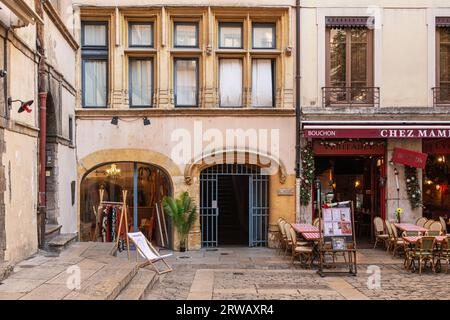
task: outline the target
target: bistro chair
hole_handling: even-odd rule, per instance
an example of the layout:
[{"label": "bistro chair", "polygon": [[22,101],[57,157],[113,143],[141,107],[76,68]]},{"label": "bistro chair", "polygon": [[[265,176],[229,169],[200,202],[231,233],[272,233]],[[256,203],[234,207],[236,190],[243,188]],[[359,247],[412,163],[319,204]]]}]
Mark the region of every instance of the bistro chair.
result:
[{"label": "bistro chair", "polygon": [[402,236],[407,237],[416,237],[420,236],[420,232],[418,231],[404,231],[402,234]]},{"label": "bistro chair", "polygon": [[434,237],[423,237],[418,241],[417,246],[412,255],[412,259],[418,261],[419,267],[419,275],[422,271],[422,266],[426,266],[427,262],[430,262],[433,272],[435,271],[434,256],[434,250],[436,241]]},{"label": "bistro chair", "polygon": [[446,273],[448,273],[449,266],[450,254],[449,242],[450,240],[448,236],[441,244],[440,249],[436,258],[436,264],[439,260],[439,262],[442,267],[442,262],[445,261],[446,267]]},{"label": "bistro chair", "polygon": [[442,230],[443,234],[447,234],[447,225],[445,219],[441,216],[440,215],[439,219],[442,226]]},{"label": "bistro chair", "polygon": [[429,220],[425,223],[423,227],[427,229],[429,229],[431,225],[435,222],[435,221],[431,219]]},{"label": "bistro chair", "polygon": [[436,221],[434,221],[427,229],[431,231],[442,231],[442,226],[440,222]]},{"label": "bistro chair", "polygon": [[418,226],[423,227],[424,227],[425,223],[429,220],[428,219],[424,217],[421,217],[417,219],[415,224]]},{"label": "bistro chair", "polygon": [[300,262],[304,261],[305,265],[307,265],[311,268],[313,257],[313,249],[311,246],[303,245],[297,245],[297,243],[304,243],[302,242],[298,242],[296,231],[291,227],[290,229],[291,237],[292,240],[294,245],[293,244],[292,251],[292,264],[293,264],[296,257],[299,257]]},{"label": "bistro chair", "polygon": [[284,248],[286,251],[287,241],[288,243],[286,232],[284,226],[287,222],[284,220],[282,220],[278,222],[278,226],[280,230],[280,244],[279,250],[280,255],[282,251]]},{"label": "bistro chair", "polygon": [[319,227],[319,225],[320,219],[318,218],[316,218],[314,219],[312,224],[314,225],[312,226]]},{"label": "bistro chair", "polygon": [[440,236],[443,234],[441,233],[443,232],[434,230],[430,230],[426,232],[425,235],[429,237],[435,237]]},{"label": "bistro chair", "polygon": [[398,237],[398,233],[395,224],[391,224],[392,231],[393,237],[392,243],[393,247],[393,256],[395,256],[397,251],[402,248],[404,248],[404,240],[399,238]]},{"label": "bistro chair", "polygon": [[387,220],[385,220],[385,223],[388,234],[387,249],[387,251],[388,253],[393,245],[394,239],[392,228],[392,227],[391,223]]},{"label": "bistro chair", "polygon": [[292,227],[289,223],[285,223],[284,226],[285,233],[287,238],[285,250],[285,257],[290,249],[292,254],[293,246],[293,241],[291,231]]},{"label": "bistro chair", "polygon": [[374,220],[374,225],[376,241],[375,240],[374,249],[375,249],[378,243],[379,242],[385,243],[383,244],[386,246],[387,246],[387,242],[389,239],[389,235],[386,233],[383,220],[379,217],[375,217]]}]

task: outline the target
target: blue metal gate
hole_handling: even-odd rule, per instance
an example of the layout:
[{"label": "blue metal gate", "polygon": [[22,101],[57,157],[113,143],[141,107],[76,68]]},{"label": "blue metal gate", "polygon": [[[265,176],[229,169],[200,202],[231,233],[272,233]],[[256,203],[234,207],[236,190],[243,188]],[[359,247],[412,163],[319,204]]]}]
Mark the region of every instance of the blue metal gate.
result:
[{"label": "blue metal gate", "polygon": [[200,180],[200,216],[202,247],[218,247],[218,234],[219,230],[218,225],[219,220],[218,191],[218,176],[223,175],[242,175],[249,176],[249,246],[267,246],[268,238],[268,226],[269,204],[268,198],[269,190],[269,177],[261,174],[260,167],[253,165],[230,165],[224,164],[211,167],[206,169],[201,173]]}]

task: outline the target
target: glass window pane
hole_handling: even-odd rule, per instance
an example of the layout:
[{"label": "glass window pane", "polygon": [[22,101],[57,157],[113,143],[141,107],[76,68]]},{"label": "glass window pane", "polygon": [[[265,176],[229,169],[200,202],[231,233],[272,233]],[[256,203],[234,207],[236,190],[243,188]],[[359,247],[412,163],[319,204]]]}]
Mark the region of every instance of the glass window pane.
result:
[{"label": "glass window pane", "polygon": [[253,28],[253,48],[274,48],[275,46],[275,39],[274,35],[275,25],[266,25],[262,26],[254,25]]},{"label": "glass window pane", "polygon": [[103,60],[87,60],[84,64],[84,96],[85,106],[90,107],[106,107],[107,95],[107,62]]},{"label": "glass window pane", "polygon": [[220,47],[225,48],[241,48],[242,46],[242,30],[241,26],[237,25],[222,25],[220,28]]},{"label": "glass window pane", "polygon": [[85,25],[84,26],[84,41],[83,45],[86,46],[107,46],[106,29],[106,25],[92,24],[87,24]]},{"label": "glass window pane", "polygon": [[195,60],[176,60],[176,73],[175,78],[176,100],[176,106],[196,106],[197,104],[197,61]]},{"label": "glass window pane", "polygon": [[153,46],[153,28],[152,24],[131,24],[130,27],[130,46],[142,46],[149,47]]},{"label": "glass window pane", "polygon": [[220,106],[227,107],[238,107],[242,106],[242,59],[220,59]]},{"label": "glass window pane", "polygon": [[273,106],[273,84],[272,59],[256,59],[252,61],[252,105],[255,107],[266,107]]},{"label": "glass window pane", "polygon": [[131,60],[130,63],[131,82],[130,95],[130,104],[133,106],[152,106],[152,60]]},{"label": "glass window pane", "polygon": [[179,46],[194,47],[198,46],[197,39],[197,25],[193,24],[176,24],[175,27],[175,46]]},{"label": "glass window pane", "polygon": [[339,29],[331,29],[330,32],[330,85],[338,87],[346,87],[346,31]]}]

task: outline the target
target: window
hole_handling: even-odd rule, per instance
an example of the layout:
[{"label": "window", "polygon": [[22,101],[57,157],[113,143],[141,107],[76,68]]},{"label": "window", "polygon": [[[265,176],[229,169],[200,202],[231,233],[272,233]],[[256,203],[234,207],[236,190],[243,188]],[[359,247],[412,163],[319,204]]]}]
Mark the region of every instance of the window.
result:
[{"label": "window", "polygon": [[219,48],[235,48],[239,49],[243,47],[242,32],[243,28],[241,23],[219,23]]},{"label": "window", "polygon": [[73,119],[70,115],[69,120],[68,127],[69,133],[69,137],[70,145],[74,145],[73,132]]},{"label": "window", "polygon": [[275,24],[269,23],[271,24],[263,23],[253,23],[253,49],[274,49],[276,46],[276,29]]},{"label": "window", "polygon": [[194,22],[174,22],[174,47],[185,47],[196,48],[199,46],[198,39],[198,23]]},{"label": "window", "polygon": [[131,22],[129,24],[129,47],[134,47],[149,48],[153,47],[153,23]]},{"label": "window", "polygon": [[83,94],[82,99],[83,107],[90,108],[103,108],[107,106],[108,78],[108,28],[107,23],[84,22],[82,25],[82,86]]},{"label": "window", "polygon": [[275,92],[275,61],[271,59],[253,59],[252,64],[252,106],[257,107],[271,107],[275,106],[274,100]]},{"label": "window", "polygon": [[243,72],[242,67],[242,59],[220,59],[220,80],[219,78],[220,86],[220,107],[242,107],[242,90],[243,92],[242,83],[242,76]]},{"label": "window", "polygon": [[130,86],[129,93],[130,107],[152,107],[153,85],[153,68],[152,59],[146,58],[130,58],[129,65],[129,84]]},{"label": "window", "polygon": [[341,28],[327,28],[327,87],[324,94],[331,102],[354,103],[359,103],[363,104],[373,102],[373,98],[376,90],[373,87],[373,72],[372,31],[364,27],[343,27]]},{"label": "window", "polygon": [[181,107],[193,107],[198,105],[198,59],[182,58],[184,59],[179,58],[175,60],[175,72],[174,76],[175,90],[175,105]]},{"label": "window", "polygon": [[450,27],[439,27],[437,34],[438,41],[437,42],[438,49],[437,60],[437,88],[438,86],[437,102],[445,103],[450,105]]}]

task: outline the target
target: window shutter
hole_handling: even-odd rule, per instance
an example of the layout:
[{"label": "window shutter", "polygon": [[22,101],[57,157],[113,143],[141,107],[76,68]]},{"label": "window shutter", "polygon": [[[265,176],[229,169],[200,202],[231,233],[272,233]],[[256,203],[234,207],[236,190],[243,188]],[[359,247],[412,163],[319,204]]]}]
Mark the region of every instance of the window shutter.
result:
[{"label": "window shutter", "polygon": [[436,20],[436,27],[449,28],[450,26],[450,17],[437,17]]}]

